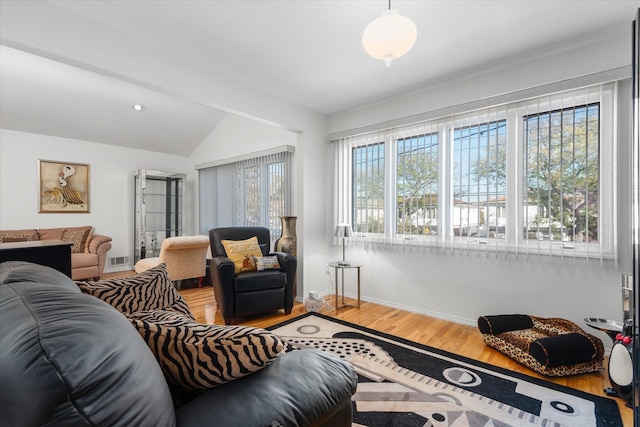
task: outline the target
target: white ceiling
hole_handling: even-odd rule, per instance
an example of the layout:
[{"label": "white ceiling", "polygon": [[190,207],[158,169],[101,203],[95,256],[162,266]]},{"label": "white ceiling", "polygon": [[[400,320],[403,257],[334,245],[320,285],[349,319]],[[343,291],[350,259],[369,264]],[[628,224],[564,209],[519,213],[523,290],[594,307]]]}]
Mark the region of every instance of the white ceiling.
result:
[{"label": "white ceiling", "polygon": [[[135,41],[151,44],[174,56],[176,61],[187,60],[221,75],[226,75],[324,114],[329,114],[421,87],[437,84],[452,78],[481,72],[570,48],[629,30],[638,7],[638,1],[527,0],[493,1],[418,1],[392,0],[392,8],[416,22],[419,37],[414,49],[387,68],[382,63],[367,56],[360,43],[364,26],[388,7],[386,0],[192,1],[78,1],[56,0],[48,2],[31,2],[30,7],[54,8],[71,13],[74,20],[90,24],[97,30],[107,28]],[[114,77],[69,65],[4,46],[0,51],[0,124],[3,128],[55,135],[179,154],[189,154],[223,117],[225,113],[122,81]],[[17,18],[15,1],[1,0],[0,8],[2,22]],[[27,40],[14,40],[4,30],[0,29],[3,44],[15,47],[29,44]],[[135,101],[154,105],[142,113],[135,113],[130,107]],[[78,49],[82,49],[83,34],[76,34]],[[28,31],[40,31],[35,21]],[[66,25],[61,31],[74,31],[73,25]]]}]

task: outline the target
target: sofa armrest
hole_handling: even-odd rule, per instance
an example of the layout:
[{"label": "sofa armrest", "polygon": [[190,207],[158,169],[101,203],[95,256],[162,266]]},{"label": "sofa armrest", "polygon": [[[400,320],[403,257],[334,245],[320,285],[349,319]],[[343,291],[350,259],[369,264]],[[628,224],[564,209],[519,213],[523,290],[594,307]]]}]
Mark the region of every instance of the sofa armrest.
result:
[{"label": "sofa armrest", "polygon": [[293,305],[296,283],[297,261],[296,257],[287,253],[281,252],[274,252],[269,255],[276,255],[282,271],[286,273],[287,281],[287,286],[285,296],[285,309],[291,309]]},{"label": "sofa armrest", "polygon": [[286,272],[292,269],[292,267],[294,272],[297,266],[297,258],[290,254],[283,252],[271,252],[268,256],[277,256],[281,271]]},{"label": "sofa armrest", "polygon": [[235,268],[234,264],[228,257],[220,256],[216,256],[211,259],[209,269],[217,305],[221,310],[223,317],[226,321],[233,318],[234,302],[234,288]]},{"label": "sofa armrest", "polygon": [[112,238],[107,236],[101,235],[93,235],[90,240],[88,246],[88,252],[96,254],[98,258],[98,277],[102,275],[106,261],[106,253],[110,250],[112,246],[111,242]]},{"label": "sofa armrest", "polygon": [[357,376],[352,365],[333,355],[317,350],[308,349],[289,352],[281,356],[270,365],[259,371],[206,391],[176,410],[177,426],[202,427],[221,425],[228,427],[263,426],[319,426],[346,427],[351,426],[351,410],[346,414],[341,413],[347,403],[347,410],[351,409],[351,397],[356,392]]},{"label": "sofa armrest", "polygon": [[[93,235],[90,240],[88,246],[88,252],[91,253],[97,254],[99,248],[102,244],[107,243],[112,241],[112,238],[107,236],[101,235]],[[109,245],[109,249],[111,247],[110,243]]]},{"label": "sofa armrest", "polygon": [[481,333],[486,334],[497,335],[504,332],[518,330],[533,328],[533,320],[530,316],[521,314],[510,314],[508,315],[500,315],[482,316],[478,318],[478,327]]}]

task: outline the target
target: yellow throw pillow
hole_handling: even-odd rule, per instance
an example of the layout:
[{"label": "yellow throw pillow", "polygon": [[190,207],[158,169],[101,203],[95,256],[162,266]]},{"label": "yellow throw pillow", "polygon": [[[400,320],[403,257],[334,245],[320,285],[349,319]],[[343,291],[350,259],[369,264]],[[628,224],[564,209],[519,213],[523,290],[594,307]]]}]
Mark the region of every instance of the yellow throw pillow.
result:
[{"label": "yellow throw pillow", "polygon": [[223,240],[221,242],[228,257],[234,262],[236,274],[251,271],[256,271],[257,269],[254,257],[261,257],[262,253],[256,235],[246,240],[241,241]]}]

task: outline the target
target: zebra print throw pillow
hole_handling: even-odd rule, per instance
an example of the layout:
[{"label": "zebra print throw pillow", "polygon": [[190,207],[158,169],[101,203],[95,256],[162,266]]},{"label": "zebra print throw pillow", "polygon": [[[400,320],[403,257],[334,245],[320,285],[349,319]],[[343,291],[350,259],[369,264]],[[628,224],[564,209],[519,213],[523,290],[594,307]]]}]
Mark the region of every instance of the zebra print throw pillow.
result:
[{"label": "zebra print throw pillow", "polygon": [[200,324],[185,316],[174,312],[152,310],[126,314],[153,352],[167,379],[183,389],[195,391],[202,391],[242,377],[266,367],[284,352],[284,343],[275,335],[267,330],[251,327]]},{"label": "zebra print throw pillow", "polygon": [[108,303],[122,313],[129,313],[147,310],[168,310],[184,314],[194,321],[196,321],[187,304],[169,279],[165,264],[161,264],[143,272],[127,278],[122,278],[99,281],[80,281],[76,282],[82,292],[98,298]]}]

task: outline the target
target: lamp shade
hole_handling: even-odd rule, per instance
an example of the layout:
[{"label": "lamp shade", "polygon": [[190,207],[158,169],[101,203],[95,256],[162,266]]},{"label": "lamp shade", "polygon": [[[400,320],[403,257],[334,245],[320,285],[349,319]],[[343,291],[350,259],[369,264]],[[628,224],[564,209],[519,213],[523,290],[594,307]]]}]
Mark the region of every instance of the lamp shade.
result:
[{"label": "lamp shade", "polygon": [[352,237],[353,233],[350,224],[337,224],[334,233],[335,238],[336,237]]},{"label": "lamp shade", "polygon": [[363,47],[368,54],[376,59],[383,60],[388,67],[393,59],[396,59],[406,54],[415,44],[417,37],[417,28],[413,21],[394,10],[387,10],[381,14],[381,16],[368,24],[364,31],[362,38]]}]

